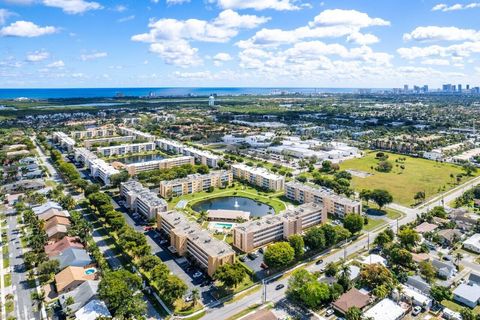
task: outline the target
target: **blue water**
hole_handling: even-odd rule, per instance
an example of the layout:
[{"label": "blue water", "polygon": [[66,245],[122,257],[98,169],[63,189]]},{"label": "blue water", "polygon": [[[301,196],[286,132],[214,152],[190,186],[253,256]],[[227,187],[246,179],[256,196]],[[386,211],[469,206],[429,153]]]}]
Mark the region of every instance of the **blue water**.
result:
[{"label": "blue water", "polygon": [[225,197],[221,197],[209,199],[202,201],[193,205],[192,208],[195,211],[199,212],[203,211],[223,209],[224,210],[239,210],[243,211],[250,212],[251,217],[259,217],[274,213],[274,209],[270,206],[266,204],[248,198],[236,196],[229,196]]},{"label": "blue water", "polygon": [[12,99],[24,97],[24,98],[37,99],[60,98],[111,98],[119,95],[141,97],[148,96],[152,94],[159,97],[203,96],[207,96],[211,94],[224,95],[234,95],[277,94],[281,92],[309,94],[318,93],[354,93],[359,89],[349,88],[243,88],[229,87],[215,88],[210,88],[71,88],[67,89],[63,88],[55,89],[0,89],[0,99]]}]

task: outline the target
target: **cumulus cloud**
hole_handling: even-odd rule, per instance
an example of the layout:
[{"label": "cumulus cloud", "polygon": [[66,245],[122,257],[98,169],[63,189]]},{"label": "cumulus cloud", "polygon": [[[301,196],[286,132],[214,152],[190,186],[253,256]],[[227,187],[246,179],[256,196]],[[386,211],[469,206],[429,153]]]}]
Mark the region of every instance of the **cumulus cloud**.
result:
[{"label": "cumulus cloud", "polygon": [[386,20],[379,18],[371,18],[368,14],[354,10],[333,9],[325,10],[315,17],[313,22],[310,23],[311,26],[319,25],[340,26],[348,26],[358,28],[364,28],[374,26],[389,26],[390,22]]},{"label": "cumulus cloud", "polygon": [[291,10],[299,10],[301,6],[295,5],[299,1],[293,0],[215,0],[211,1],[212,2],[216,2],[218,6],[224,9],[249,9],[260,10],[271,9],[280,11]]},{"label": "cumulus cloud", "polygon": [[86,11],[102,9],[103,8],[99,3],[91,1],[77,0],[44,0],[42,1],[45,6],[54,7],[62,9],[65,13],[70,14],[80,14],[86,12]]},{"label": "cumulus cloud", "polygon": [[59,61],[55,61],[49,64],[47,64],[47,67],[50,68],[62,68],[66,65],[65,64],[62,60],[57,60]]},{"label": "cumulus cloud", "polygon": [[434,45],[423,47],[405,47],[397,49],[397,53],[404,59],[413,60],[419,58],[441,57],[442,58],[448,57],[465,58],[470,56],[474,54],[480,53],[480,41],[476,42],[469,41],[464,43],[447,46]]},{"label": "cumulus cloud", "polygon": [[380,41],[379,38],[372,34],[363,34],[359,32],[356,32],[351,34],[347,37],[347,41],[357,43],[355,44],[364,45],[370,45],[376,43]]},{"label": "cumulus cloud", "polygon": [[48,59],[50,55],[49,52],[48,52],[44,50],[37,50],[37,51],[29,53],[26,58],[27,61],[30,62],[37,62],[42,61]]},{"label": "cumulus cloud", "polygon": [[82,54],[80,57],[81,60],[84,61],[94,60],[97,59],[106,57],[109,55],[105,52],[94,52],[96,53],[86,54]]},{"label": "cumulus cloud", "polygon": [[449,6],[449,5],[442,3],[435,5],[432,9],[432,11],[441,11],[445,12],[463,10],[478,8],[480,8],[480,3],[478,2],[471,2],[473,3],[465,4],[454,4]]},{"label": "cumulus cloud", "polygon": [[28,21],[24,21],[20,20],[0,29],[0,36],[17,37],[28,37],[28,38],[41,36],[51,34],[58,32],[58,28],[51,26],[47,26],[43,27],[39,26],[32,22]]},{"label": "cumulus cloud", "polygon": [[424,26],[415,28],[412,32],[403,34],[403,39],[406,41],[414,40],[419,41],[455,41],[476,40],[480,40],[480,32],[472,29],[462,29],[455,27]]},{"label": "cumulus cloud", "polygon": [[223,65],[224,62],[227,62],[232,60],[232,58],[230,54],[221,52],[221,53],[216,54],[213,58],[215,66],[219,66]]},{"label": "cumulus cloud", "polygon": [[[255,28],[269,20],[271,18],[261,16],[251,15],[241,15],[231,9],[222,11],[214,20],[210,21],[195,19],[182,20],[172,19],[161,19],[157,21],[151,21],[148,26],[150,29],[148,33],[138,34],[131,37],[132,41],[151,43],[150,47],[150,51],[158,54],[166,63],[184,66],[199,64],[200,60],[197,56],[198,49],[191,47],[190,41],[214,42],[223,43],[228,41],[237,35],[241,29],[250,29]],[[177,50],[175,47],[175,41],[179,44]]]},{"label": "cumulus cloud", "polygon": [[421,61],[421,63],[425,65],[433,65],[442,66],[446,66],[450,65],[450,63],[448,59],[426,59]]}]

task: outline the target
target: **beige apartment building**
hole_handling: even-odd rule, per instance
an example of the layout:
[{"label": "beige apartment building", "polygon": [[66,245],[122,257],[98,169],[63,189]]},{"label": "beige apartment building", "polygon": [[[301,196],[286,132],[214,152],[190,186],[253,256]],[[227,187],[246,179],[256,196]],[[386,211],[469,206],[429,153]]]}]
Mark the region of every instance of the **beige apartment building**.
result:
[{"label": "beige apartment building", "polygon": [[140,172],[161,169],[167,169],[188,164],[194,165],[194,158],[190,156],[180,156],[182,157],[169,158],[158,160],[149,161],[129,164],[124,167],[132,177]]},{"label": "beige apartment building", "polygon": [[88,139],[83,141],[84,147],[88,149],[90,149],[96,145],[102,145],[100,144],[115,142],[115,143],[122,142],[132,143],[135,139],[134,136],[114,136],[112,137],[105,137],[93,139]]},{"label": "beige apartment building", "polygon": [[111,137],[116,135],[116,129],[113,127],[97,127],[95,128],[91,128],[86,130],[76,131],[72,131],[70,134],[71,137],[78,140],[81,139],[90,139],[94,138]]},{"label": "beige apartment building", "polygon": [[160,212],[164,212],[167,211],[168,204],[165,200],[158,197],[155,193],[144,187],[138,182],[134,180],[129,180],[129,181],[121,183],[120,192],[121,196],[125,199],[125,203],[127,208],[134,212],[139,213],[147,219],[152,220],[156,219],[156,215]]},{"label": "beige apartment building", "polygon": [[130,153],[134,153],[147,152],[155,150],[155,144],[152,142],[147,142],[143,143],[125,144],[120,145],[104,147],[97,148],[97,153],[101,155],[106,157],[114,155],[122,155]]},{"label": "beige apartment building", "polygon": [[160,195],[165,199],[180,196],[186,194],[190,194],[203,191],[206,191],[211,187],[217,188],[231,185],[233,181],[233,175],[231,171],[221,170],[205,174],[191,174],[186,177],[169,181],[164,181],[160,182],[159,191]]},{"label": "beige apartment building", "polygon": [[362,211],[362,205],[361,201],[354,200],[337,194],[330,189],[311,186],[297,182],[292,182],[285,183],[285,194],[288,199],[301,203],[314,203],[322,205],[325,207],[328,213],[336,216],[342,218],[347,214],[352,213],[360,214]]},{"label": "beige apartment building", "polygon": [[268,215],[260,219],[236,225],[233,229],[233,245],[240,250],[244,252],[249,252],[255,249],[266,245],[272,242],[285,239],[294,234],[300,234],[307,228],[326,222],[327,218],[327,212],[323,206],[313,203],[307,203],[290,210],[286,210],[279,214],[274,216]]},{"label": "beige apartment building", "polygon": [[135,139],[139,139],[144,140],[151,142],[152,142],[155,140],[155,136],[148,133],[143,132],[133,128],[129,128],[121,126],[120,128],[119,126],[119,130],[122,135],[130,135],[135,137]]},{"label": "beige apartment building", "polygon": [[234,178],[246,181],[251,184],[268,190],[276,191],[280,191],[284,189],[285,181],[285,177],[280,175],[274,174],[264,168],[254,167],[248,166],[244,164],[235,164],[231,166]]},{"label": "beige apartment building", "polygon": [[224,242],[217,239],[207,231],[202,229],[196,222],[189,221],[182,213],[176,211],[160,212],[157,216],[157,229],[170,236],[170,244],[176,251],[179,256],[187,256],[207,272],[211,277],[219,267],[226,264],[233,264],[235,260],[235,252],[229,245]]}]

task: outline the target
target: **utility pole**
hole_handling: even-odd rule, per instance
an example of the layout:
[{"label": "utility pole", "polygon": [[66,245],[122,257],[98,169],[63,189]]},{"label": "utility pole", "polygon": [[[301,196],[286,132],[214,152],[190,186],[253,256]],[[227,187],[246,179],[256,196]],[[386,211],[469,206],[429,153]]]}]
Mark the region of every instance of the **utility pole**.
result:
[{"label": "utility pole", "polygon": [[396,231],[397,235],[399,231],[399,220],[397,217],[396,222],[397,222],[396,226],[397,232]]},{"label": "utility pole", "polygon": [[266,283],[264,279],[262,281],[262,304],[265,304],[266,302],[266,297],[267,293],[266,288]]},{"label": "utility pole", "polygon": [[368,251],[370,251],[370,232],[368,232]]}]

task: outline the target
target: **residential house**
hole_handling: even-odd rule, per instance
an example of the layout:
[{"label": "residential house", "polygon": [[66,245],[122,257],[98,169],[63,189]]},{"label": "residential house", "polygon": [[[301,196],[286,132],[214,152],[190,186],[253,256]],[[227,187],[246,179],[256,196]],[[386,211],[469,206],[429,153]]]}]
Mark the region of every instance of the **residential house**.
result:
[{"label": "residential house", "polygon": [[48,201],[48,202],[39,206],[33,207],[32,210],[37,216],[40,215],[48,210],[52,209],[52,208],[60,210],[62,210],[62,208],[60,204],[56,202],[50,201]]},{"label": "residential house", "polygon": [[95,273],[91,274],[87,274],[85,269],[81,267],[69,266],[71,267],[67,267],[55,275],[55,280],[57,292],[58,294],[62,294],[73,290],[79,286],[86,281],[91,280],[96,280],[97,275]]},{"label": "residential house", "polygon": [[438,230],[437,234],[444,245],[448,245],[449,246],[453,244],[455,242],[460,240],[462,236],[462,234],[459,230],[453,229],[444,229],[439,231]]},{"label": "residential house", "polygon": [[480,274],[475,273],[471,273],[468,282],[460,284],[453,292],[453,299],[456,301],[466,305],[471,308],[475,308],[478,304],[480,299]]},{"label": "residential house", "polygon": [[470,251],[477,253],[480,253],[480,233],[476,233],[467,239],[463,242],[463,248]]},{"label": "residential house", "polygon": [[111,315],[106,305],[102,300],[94,299],[89,302],[75,313],[75,318],[83,320],[95,320],[100,318],[104,318],[106,317],[110,319]]},{"label": "residential house", "polygon": [[402,319],[408,310],[408,308],[404,308],[389,298],[385,298],[366,311],[363,316],[367,319],[376,320],[397,320]]},{"label": "residential house", "polygon": [[430,292],[431,286],[421,277],[417,275],[413,275],[415,276],[408,276],[407,279],[406,284],[410,287],[424,294],[428,295]]},{"label": "residential house", "polygon": [[[69,292],[63,294],[59,296],[59,301],[64,311],[68,308],[73,314],[85,305],[92,300],[97,298],[97,293],[100,281],[89,280],[84,282],[79,286],[73,290]],[[69,305],[67,303],[68,298],[73,298],[74,303]]]},{"label": "residential house", "polygon": [[52,257],[52,259],[59,261],[59,266],[61,270],[68,266],[85,267],[93,265],[93,261],[88,253],[85,249],[75,248],[69,248],[64,250],[57,255]]},{"label": "residential house", "polygon": [[343,294],[336,300],[332,304],[333,309],[339,312],[340,314],[345,315],[348,310],[353,307],[357,307],[361,310],[365,308],[369,304],[371,299],[370,296],[361,292],[357,288],[353,288]]},{"label": "residential house", "polygon": [[431,232],[438,228],[438,225],[426,222],[424,222],[414,228],[415,231],[421,234],[428,233],[426,232]]},{"label": "residential house", "polygon": [[65,250],[71,248],[83,249],[84,247],[83,245],[77,237],[72,237],[66,236],[60,240],[50,244],[47,244],[44,248],[44,250],[48,257],[53,257],[58,255],[64,251]]},{"label": "residential house", "polygon": [[450,262],[444,262],[437,259],[433,259],[432,262],[433,267],[435,268],[438,276],[444,279],[448,279],[452,277],[457,271],[455,265]]},{"label": "residential house", "polygon": [[432,307],[433,300],[425,294],[410,287],[405,285],[402,285],[402,296],[407,299],[415,306],[419,306],[424,308],[428,310]]}]

